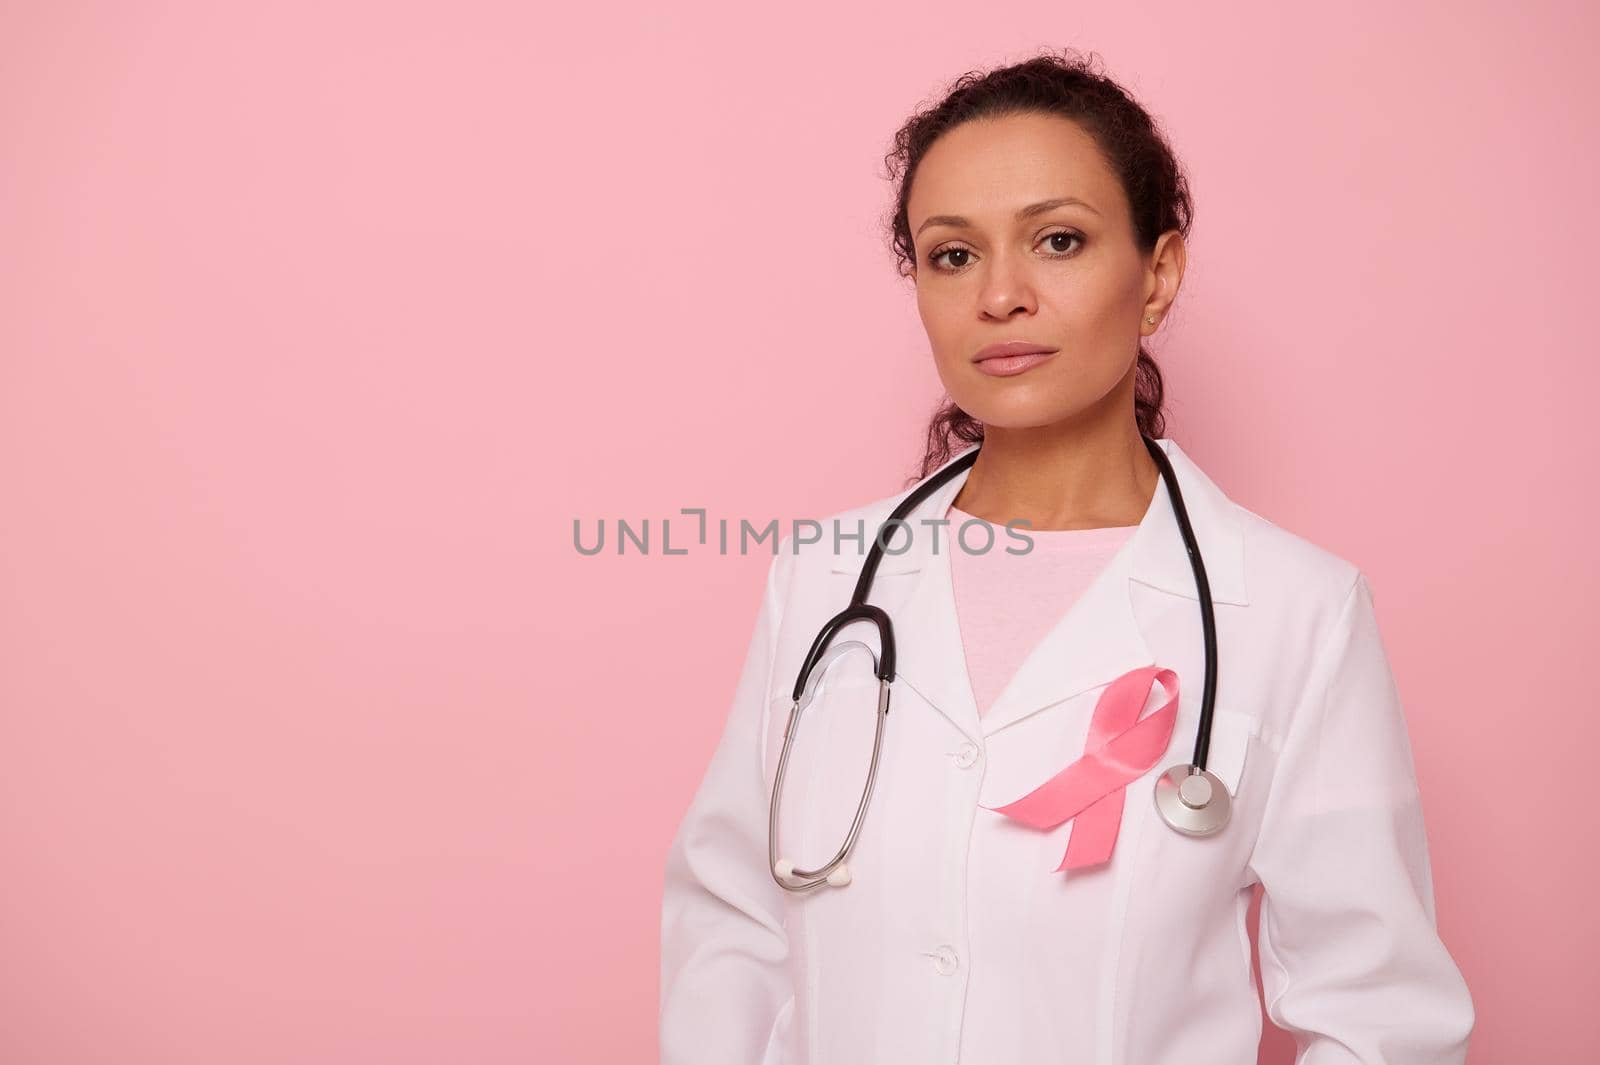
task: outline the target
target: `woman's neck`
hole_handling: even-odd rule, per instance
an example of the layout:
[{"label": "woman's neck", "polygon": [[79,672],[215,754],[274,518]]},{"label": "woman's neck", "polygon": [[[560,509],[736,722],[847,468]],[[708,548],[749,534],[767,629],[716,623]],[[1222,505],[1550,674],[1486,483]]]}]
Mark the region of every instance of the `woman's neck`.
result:
[{"label": "woman's neck", "polygon": [[1085,529],[1140,524],[1160,483],[1160,469],[1146,449],[1135,422],[1121,419],[1108,429],[1056,425],[1022,429],[987,427],[981,450],[952,505],[969,514],[1000,525],[1016,520],[1037,531]]}]

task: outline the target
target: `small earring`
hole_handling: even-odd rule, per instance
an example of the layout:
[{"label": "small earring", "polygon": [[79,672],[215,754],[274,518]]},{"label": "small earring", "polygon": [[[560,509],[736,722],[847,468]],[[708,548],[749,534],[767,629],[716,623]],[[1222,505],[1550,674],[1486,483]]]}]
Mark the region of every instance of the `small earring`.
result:
[{"label": "small earring", "polygon": [[1145,321],[1148,324],[1154,324],[1156,320],[1154,316],[1146,316]]}]

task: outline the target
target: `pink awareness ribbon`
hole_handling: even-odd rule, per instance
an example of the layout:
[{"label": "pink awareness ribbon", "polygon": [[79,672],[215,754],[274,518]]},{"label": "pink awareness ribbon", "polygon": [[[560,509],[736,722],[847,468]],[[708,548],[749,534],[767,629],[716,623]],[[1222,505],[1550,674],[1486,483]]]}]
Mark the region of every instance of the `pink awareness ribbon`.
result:
[{"label": "pink awareness ribbon", "polygon": [[[1084,754],[1024,797],[999,807],[984,807],[1036,828],[1048,830],[1076,816],[1062,864],[1055,871],[1089,867],[1109,860],[1119,832],[1126,785],[1153,767],[1167,749],[1176,721],[1178,695],[1177,676],[1172,670],[1153,665],[1134,669],[1113,680],[1100,696],[1093,712]],[[1156,680],[1170,695],[1164,704],[1142,719],[1138,717]]]}]

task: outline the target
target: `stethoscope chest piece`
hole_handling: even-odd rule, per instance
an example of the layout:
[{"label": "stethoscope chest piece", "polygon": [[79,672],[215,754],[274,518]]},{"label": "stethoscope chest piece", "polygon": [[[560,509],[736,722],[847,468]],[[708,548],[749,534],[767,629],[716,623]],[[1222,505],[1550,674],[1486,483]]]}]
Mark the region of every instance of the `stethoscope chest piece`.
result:
[{"label": "stethoscope chest piece", "polygon": [[1231,798],[1226,787],[1220,779],[1207,770],[1198,770],[1191,764],[1180,764],[1167,769],[1155,783],[1154,798],[1159,813],[1171,828],[1185,835],[1199,837],[1216,833],[1227,824],[1231,813]]}]

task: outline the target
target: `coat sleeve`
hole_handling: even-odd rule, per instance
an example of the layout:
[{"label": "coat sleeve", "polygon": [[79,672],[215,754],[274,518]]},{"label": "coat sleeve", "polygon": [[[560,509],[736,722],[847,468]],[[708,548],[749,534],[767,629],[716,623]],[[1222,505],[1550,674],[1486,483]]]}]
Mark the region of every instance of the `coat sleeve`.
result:
[{"label": "coat sleeve", "polygon": [[1455,1065],[1464,1062],[1476,1012],[1463,976],[1436,932],[1435,904],[1423,813],[1402,706],[1376,621],[1372,591],[1364,574],[1358,571],[1312,669],[1307,699],[1288,728],[1250,864],[1263,886],[1258,938],[1267,1012],[1273,1023],[1295,1036],[1297,1065]]},{"label": "coat sleeve", "polygon": [[666,863],[662,904],[658,1035],[661,1065],[756,1065],[763,1060],[771,1034],[793,993],[787,962],[790,948],[783,922],[784,898],[767,865],[769,795],[763,782],[761,738],[781,607],[780,594],[785,557],[781,551],[768,570],[766,588],[731,707],[710,762],[671,843]]}]

